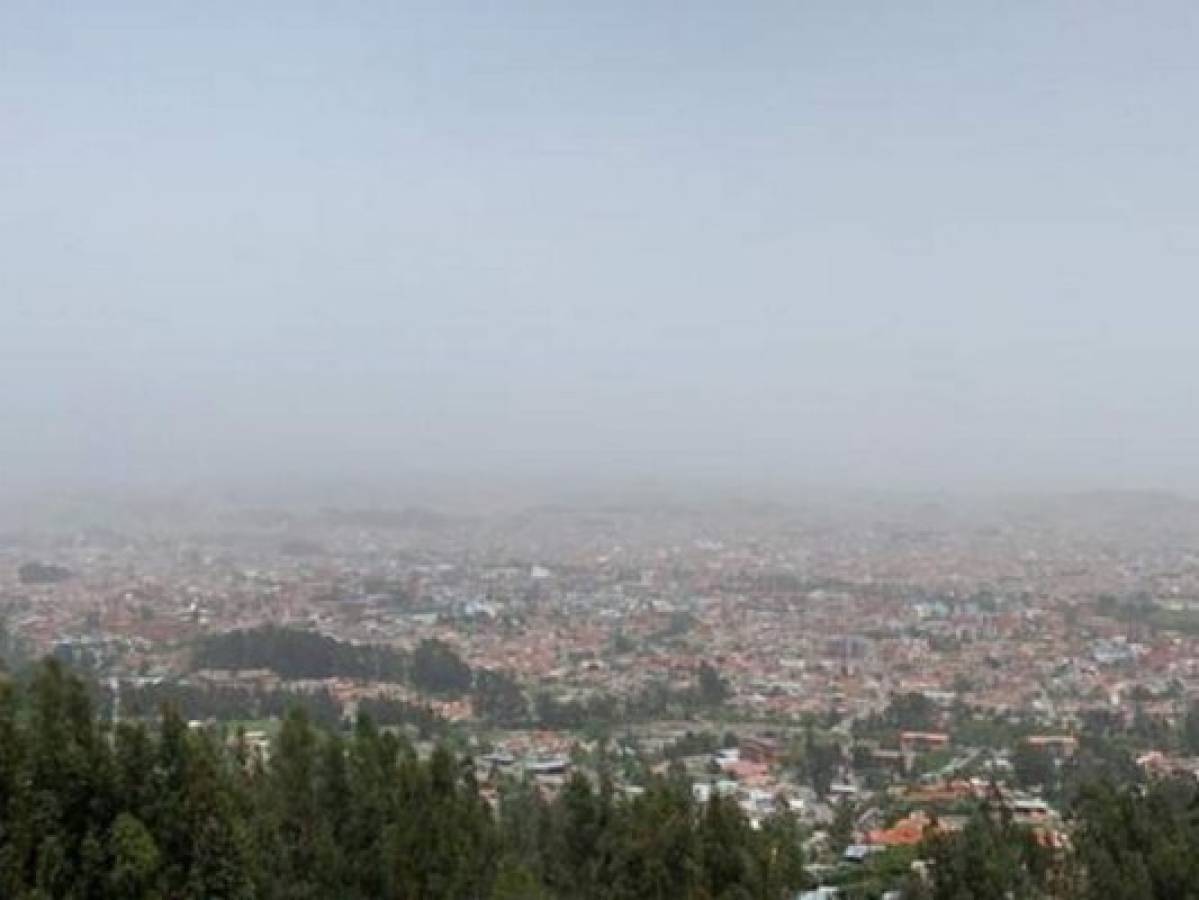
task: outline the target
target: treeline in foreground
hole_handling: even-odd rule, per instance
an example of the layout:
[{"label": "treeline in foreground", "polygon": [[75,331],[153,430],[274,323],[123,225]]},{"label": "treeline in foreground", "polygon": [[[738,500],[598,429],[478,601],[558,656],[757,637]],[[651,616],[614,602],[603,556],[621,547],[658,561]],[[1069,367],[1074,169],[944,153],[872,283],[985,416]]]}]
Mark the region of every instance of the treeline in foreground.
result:
[{"label": "treeline in foreground", "polygon": [[576,775],[552,803],[543,802],[528,785],[512,784],[492,807],[474,781],[474,766],[443,749],[420,761],[406,740],[378,730],[364,717],[350,736],[316,730],[299,712],[289,714],[265,765],[239,741],[189,727],[168,709],[154,728],[123,722],[112,732],[95,713],[85,685],[56,662],[46,662],[20,682],[0,678],[0,898],[46,898],[431,898],[782,898],[792,896],[804,879],[798,830],[787,817],[753,830],[734,803],[722,800],[697,808],[684,781],[660,778],[634,800],[616,800],[608,788]]},{"label": "treeline in foreground", "polygon": [[[378,730],[363,716],[349,737],[315,729],[299,711],[289,714],[265,764],[240,741],[189,727],[168,709],[152,728],[131,721],[111,730],[96,713],[83,682],[52,661],[18,681],[0,676],[0,897],[10,900],[84,898],[265,898],[393,898],[631,900],[781,900],[805,886],[800,830],[789,816],[775,817],[754,830],[734,802],[718,799],[698,807],[683,778],[654,778],[636,798],[617,800],[602,774],[598,786],[576,774],[553,802],[544,802],[529,785],[512,782],[489,802],[475,782],[474,766],[441,748],[422,761],[404,739]],[[1090,784],[1072,804],[1069,846],[1051,846],[1008,820],[1001,803],[984,804],[960,833],[930,837],[915,853],[866,863],[858,878],[841,879],[845,897],[868,898],[900,886],[908,899],[977,900],[1061,897],[1076,900],[1144,900],[1199,897],[1199,793],[1193,780],[1122,789]],[[910,874],[913,857],[927,861],[925,879]]]}]

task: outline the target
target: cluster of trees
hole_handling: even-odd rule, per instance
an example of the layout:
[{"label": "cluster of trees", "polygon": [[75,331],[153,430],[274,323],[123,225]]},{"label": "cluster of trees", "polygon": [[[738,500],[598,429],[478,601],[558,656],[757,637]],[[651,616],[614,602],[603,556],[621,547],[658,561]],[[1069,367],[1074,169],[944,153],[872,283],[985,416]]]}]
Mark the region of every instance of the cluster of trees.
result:
[{"label": "cluster of trees", "polygon": [[627,700],[625,712],[629,718],[640,720],[668,717],[688,717],[714,711],[724,704],[731,694],[729,683],[712,664],[705,661],[701,665],[690,685],[676,686],[661,681],[649,683],[640,693]]},{"label": "cluster of trees", "polygon": [[70,579],[73,575],[72,571],[61,566],[33,561],[21,565],[18,569],[18,577],[21,583],[27,585],[39,585],[54,584]]},{"label": "cluster of trees", "polygon": [[250,669],[268,669],[287,679],[312,679],[338,677],[409,683],[427,693],[452,697],[462,696],[472,689],[474,674],[470,666],[445,642],[434,639],[423,640],[410,656],[385,645],[351,643],[310,631],[269,625],[252,629],[231,631],[204,637],[198,643],[193,654],[193,665],[198,668],[245,670]]},{"label": "cluster of trees", "polygon": [[193,652],[193,665],[198,668],[245,670],[268,669],[287,679],[312,679],[338,677],[410,683],[428,693],[456,697],[471,691],[474,678],[471,668],[448,644],[435,639],[423,640],[411,656],[384,645],[350,643],[311,631],[266,625],[252,629],[231,631],[203,637]]},{"label": "cluster of trees", "polygon": [[1066,759],[1057,759],[1044,749],[1033,746],[1025,739],[1015,740],[1011,755],[1014,780],[1019,786],[1037,791],[1051,801],[1072,809],[1086,789],[1097,783],[1113,783],[1138,788],[1144,781],[1144,772],[1135,762],[1141,748],[1168,745],[1142,742],[1133,722],[1131,726],[1120,716],[1107,711],[1095,711],[1084,714],[1082,724],[1077,733],[1078,745],[1076,751]]},{"label": "cluster of trees", "polygon": [[584,731],[590,729],[604,731],[620,720],[632,721],[632,717],[624,718],[624,704],[614,695],[602,692],[573,698],[560,698],[550,691],[542,690],[534,694],[532,706],[534,721],[543,727],[550,729]]},{"label": "cluster of trees", "polygon": [[1187,897],[1199,895],[1199,788],[1192,779],[1158,781],[1145,788],[1116,787],[1108,781],[1090,783],[1081,790],[1074,804],[1079,825],[1073,838],[1081,888],[1077,895],[1088,900],[1122,900]]},{"label": "cluster of trees", "polygon": [[1109,593],[1100,595],[1094,603],[1093,610],[1095,614],[1117,620],[1128,625],[1155,631],[1159,630],[1174,631],[1189,635],[1199,634],[1199,616],[1191,609],[1172,609],[1162,606],[1149,592],[1139,591],[1120,597]]},{"label": "cluster of trees", "polygon": [[735,803],[719,799],[699,808],[682,777],[656,778],[636,799],[619,800],[602,768],[596,784],[579,774],[570,778],[555,801],[546,801],[526,782],[511,782],[493,806],[482,798],[471,763],[440,747],[423,761],[405,740],[360,717],[351,736],[316,729],[299,709],[289,714],[266,762],[237,739],[227,741],[211,730],[191,729],[169,707],[154,728],[128,721],[111,730],[96,713],[85,684],[50,660],[21,680],[0,679],[0,896],[17,900],[57,898],[314,898],[491,898],[613,900],[639,898],[783,900],[805,883],[799,833],[793,820],[781,816],[753,830]]},{"label": "cluster of trees", "polygon": [[206,636],[200,640],[194,650],[193,663],[197,668],[242,670],[269,669],[288,679],[343,677],[397,682],[406,679],[409,664],[404,654],[386,646],[348,643],[313,632],[265,624],[253,629],[232,631]]},{"label": "cluster of trees", "polygon": [[454,697],[461,696],[470,690],[474,681],[472,669],[453,648],[441,641],[434,639],[426,639],[419,644],[413,655],[410,675],[414,685],[426,692]]},{"label": "cluster of trees", "polygon": [[670,643],[688,634],[699,621],[693,613],[686,610],[673,612],[666,625],[662,628],[648,636],[647,643],[656,643],[661,642]]},{"label": "cluster of trees", "polygon": [[[514,784],[500,804],[499,827],[508,844],[500,863],[502,896],[516,898],[682,898],[686,900],[750,900],[754,898],[789,898],[807,883],[799,830],[794,820],[785,814],[767,820],[755,831],[733,801],[716,797],[700,808],[693,802],[687,780],[676,776],[651,779],[644,794],[618,802],[604,779],[597,791],[581,775],[570,779],[557,801],[546,805],[524,784]],[[507,873],[520,874],[508,881]]]},{"label": "cluster of trees", "polygon": [[860,738],[877,738],[894,739],[900,731],[932,731],[940,727],[940,713],[935,703],[921,692],[909,692],[892,695],[887,707],[880,713],[874,713],[853,722],[853,736]]},{"label": "cluster of trees", "polygon": [[650,682],[638,693],[627,698],[601,692],[570,699],[559,698],[546,691],[538,692],[533,698],[531,709],[534,722],[544,727],[562,730],[592,730],[604,732],[622,724],[669,718],[686,718],[716,711],[730,695],[729,685],[715,667],[706,662],[701,665],[691,685],[675,686],[663,681]]},{"label": "cluster of trees", "polygon": [[1057,779],[1057,765],[1053,756],[1046,749],[1034,745],[1025,740],[1017,743],[1011,754],[1012,773],[1016,782],[1020,787],[1031,790],[1036,789],[1048,792],[1052,790]]},{"label": "cluster of trees", "polygon": [[4,619],[0,618],[0,671],[4,671],[7,665],[19,666],[25,659],[26,653],[25,643],[10,631]]},{"label": "cluster of trees", "polygon": [[1066,900],[1170,900],[1199,895],[1199,788],[1192,779],[1158,781],[1144,787],[1100,781],[1087,784],[1072,805],[1073,830],[1069,848],[1053,847],[1031,830],[1014,825],[999,807],[986,803],[961,832],[927,841],[922,853],[930,862],[928,883],[912,882],[910,895],[938,900],[999,897],[1022,898],[1057,897]]},{"label": "cluster of trees", "polygon": [[409,683],[427,694],[453,698],[471,695],[478,713],[489,722],[504,727],[540,726],[565,730],[604,729],[621,722],[694,715],[719,708],[731,694],[729,683],[711,663],[703,662],[692,684],[682,687],[654,682],[630,699],[601,693],[568,700],[543,692],[531,697],[508,672],[472,669],[451,646],[437,639],[424,639],[410,657],[386,646],[352,644],[312,632],[267,625],[249,630],[228,632],[203,638],[194,651],[193,662],[196,667],[226,669],[270,669],[286,679],[344,677]]},{"label": "cluster of trees", "polygon": [[[153,728],[130,720],[110,729],[84,682],[51,659],[18,677],[0,677],[0,896],[17,900],[57,898],[471,898],[769,900],[788,897],[805,884],[800,833],[793,819],[779,815],[752,829],[735,803],[717,798],[700,808],[677,770],[648,780],[644,794],[618,800],[601,758],[596,780],[574,775],[550,802],[525,782],[507,782],[492,805],[482,797],[471,762],[441,748],[422,761],[403,737],[381,731],[363,714],[350,734],[316,728],[299,708],[289,713],[266,761],[253,754],[240,739],[192,728],[168,705]],[[1199,787],[1192,779],[1128,785],[1101,778],[1079,784],[1067,808],[1073,827],[1069,847],[1050,846],[1041,835],[1012,823],[1000,802],[985,803],[958,833],[930,837],[917,855],[929,861],[926,878],[903,876],[910,896],[941,900],[1058,897],[1073,900],[1149,900],[1195,896],[1199,888]],[[894,887],[904,865],[873,873]],[[853,886],[869,897],[868,881]]]},{"label": "cluster of trees", "polygon": [[694,702],[702,707],[711,708],[721,706],[731,696],[731,689],[728,682],[713,665],[706,661],[701,664],[697,675]]},{"label": "cluster of trees", "polygon": [[844,754],[839,740],[827,734],[821,734],[809,726],[801,736],[791,741],[783,758],[784,765],[793,772],[796,778],[811,785],[814,791],[821,797],[826,797],[845,762]]},{"label": "cluster of trees", "polygon": [[959,900],[963,898],[1036,898],[1073,896],[1068,891],[1063,869],[1057,865],[1054,851],[1027,828],[1015,825],[999,805],[984,804],[971,818],[961,832],[936,837],[926,842],[922,855],[930,861],[928,884],[913,877],[909,882],[908,893],[916,897],[928,896],[931,900]]},{"label": "cluster of trees", "polygon": [[473,700],[476,715],[494,724],[506,727],[518,727],[529,722],[530,714],[530,705],[524,691],[518,682],[507,672],[482,669],[476,671]]},{"label": "cluster of trees", "polygon": [[401,726],[414,728],[420,739],[425,740],[445,737],[449,732],[448,723],[427,706],[416,704],[393,698],[382,697],[380,698],[364,698],[358,702],[358,716],[368,718],[377,725],[387,727]]},{"label": "cluster of trees", "polygon": [[[120,689],[120,712],[123,717],[152,718],[165,706],[173,707],[184,719],[228,721],[281,718],[292,708],[302,708],[310,720],[326,728],[339,728],[342,717],[342,704],[327,691],[299,692],[283,690],[255,690],[227,687],[204,687],[166,681],[156,684],[123,684]],[[102,714],[110,715],[112,696],[106,692],[102,699]]]},{"label": "cluster of trees", "polygon": [[869,750],[876,746],[893,749],[898,748],[900,733],[904,731],[934,731],[940,728],[940,712],[935,703],[920,692],[894,693],[884,709],[864,716],[854,718],[851,724],[851,733],[856,743],[852,755],[855,770],[868,779],[869,783],[877,785],[889,780],[888,769],[878,766],[869,755]]}]

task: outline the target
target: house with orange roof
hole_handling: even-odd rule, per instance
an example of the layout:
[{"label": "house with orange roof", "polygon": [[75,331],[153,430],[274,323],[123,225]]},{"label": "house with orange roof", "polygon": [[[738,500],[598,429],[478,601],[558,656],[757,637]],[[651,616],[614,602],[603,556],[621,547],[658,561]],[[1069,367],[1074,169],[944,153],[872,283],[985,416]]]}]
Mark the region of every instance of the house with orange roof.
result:
[{"label": "house with orange roof", "polygon": [[939,831],[937,822],[921,811],[915,811],[905,818],[898,821],[888,828],[868,831],[867,841],[869,844],[888,847],[913,846],[920,843],[929,833]]}]

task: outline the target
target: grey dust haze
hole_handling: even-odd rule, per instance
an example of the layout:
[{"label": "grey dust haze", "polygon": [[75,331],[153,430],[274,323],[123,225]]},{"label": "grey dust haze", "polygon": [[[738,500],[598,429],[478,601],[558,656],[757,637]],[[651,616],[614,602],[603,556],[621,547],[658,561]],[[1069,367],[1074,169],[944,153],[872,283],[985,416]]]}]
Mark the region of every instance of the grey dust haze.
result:
[{"label": "grey dust haze", "polygon": [[0,472],[5,489],[318,481],[529,478],[885,488],[1194,489],[1199,482],[1195,288],[1199,64],[1193,3],[1140,4],[546,3],[42,3],[13,0],[0,7]]}]

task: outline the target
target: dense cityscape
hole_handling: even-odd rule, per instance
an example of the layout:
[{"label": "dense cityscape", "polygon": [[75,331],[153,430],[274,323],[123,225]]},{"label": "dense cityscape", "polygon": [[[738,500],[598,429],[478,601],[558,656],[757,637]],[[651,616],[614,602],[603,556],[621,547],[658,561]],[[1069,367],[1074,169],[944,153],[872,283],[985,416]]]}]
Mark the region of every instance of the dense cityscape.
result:
[{"label": "dense cityscape", "polygon": [[358,0],[348,3],[3,0],[0,20],[0,900],[1199,900],[1199,305],[1193,298],[1199,240],[1199,3],[934,3]]},{"label": "dense cityscape", "polygon": [[3,536],[0,602],[10,657],[54,658],[85,679],[104,730],[137,720],[153,725],[166,707],[222,747],[239,747],[268,769],[290,709],[334,734],[367,720],[410,743],[421,760],[443,747],[472,762],[479,797],[498,815],[517,784],[551,804],[577,779],[631,801],[668,776],[684,786],[697,809],[716,800],[734,806],[753,831],[789,821],[809,896],[840,889],[874,897],[929,881],[930,841],[961,834],[981,804],[997,804],[1059,861],[1071,857],[1081,789],[1101,776],[1141,783],[1199,776],[1199,553],[1199,504],[1165,495],[1098,494],[981,500],[866,498],[844,503],[665,502],[541,507],[456,515],[423,507],[175,510],[176,527],[148,529],[127,511],[112,524],[71,531],[25,530]]}]

